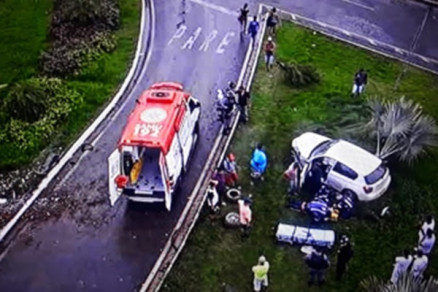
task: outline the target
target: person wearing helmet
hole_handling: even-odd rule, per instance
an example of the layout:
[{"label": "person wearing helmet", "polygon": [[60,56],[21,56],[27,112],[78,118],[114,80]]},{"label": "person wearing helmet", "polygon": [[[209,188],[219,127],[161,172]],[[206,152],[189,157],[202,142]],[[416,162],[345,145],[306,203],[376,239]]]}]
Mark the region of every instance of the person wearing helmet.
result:
[{"label": "person wearing helmet", "polygon": [[252,271],[254,275],[253,286],[254,284],[254,291],[257,292],[261,291],[263,287],[265,290],[268,286],[268,275],[269,267],[270,267],[269,263],[263,255],[261,256],[260,256],[258,260],[258,264],[252,267]]},{"label": "person wearing helmet", "polygon": [[336,276],[336,280],[339,281],[341,280],[343,274],[345,273],[348,262],[350,261],[353,256],[354,253],[349,239],[346,235],[342,235],[340,239],[340,246],[337,252]]},{"label": "person wearing helmet", "polygon": [[276,46],[271,36],[269,36],[267,41],[265,44],[264,48],[265,54],[265,58],[266,70],[269,71],[271,70],[273,65],[274,59],[274,54],[276,47]]},{"label": "person wearing helmet", "polygon": [[233,153],[229,153],[226,157],[223,163],[224,169],[226,173],[226,183],[228,186],[232,186],[234,187],[236,183],[238,178],[237,169],[237,165],[235,159],[235,157]]}]

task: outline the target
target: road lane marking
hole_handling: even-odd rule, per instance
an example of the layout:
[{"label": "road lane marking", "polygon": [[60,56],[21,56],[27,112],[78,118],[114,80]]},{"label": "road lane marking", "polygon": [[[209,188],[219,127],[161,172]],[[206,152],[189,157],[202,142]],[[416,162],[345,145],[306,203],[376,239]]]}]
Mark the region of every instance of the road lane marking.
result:
[{"label": "road lane marking", "polygon": [[348,0],[342,0],[342,1],[359,7],[370,10],[370,11],[374,11],[375,9],[373,7],[369,6],[366,5],[356,1]]},{"label": "road lane marking", "polygon": [[226,33],[226,35],[225,35],[220,43],[217,48],[216,51],[217,54],[223,54],[225,51],[224,47],[228,45],[230,42],[230,37],[231,39],[234,35],[235,37],[235,33],[231,31],[231,32]]},{"label": "road lane marking", "polygon": [[221,6],[211,3],[201,0],[189,0],[190,2],[195,3],[208,8],[230,15],[238,17],[239,15],[240,14],[236,11],[231,10]]},{"label": "road lane marking", "polygon": [[174,40],[179,39],[182,37],[185,32],[187,28],[188,27],[183,24],[179,26],[174,34],[170,40],[169,40],[167,45],[170,45]]},{"label": "road lane marking", "polygon": [[213,30],[208,36],[205,40],[201,45],[199,48],[199,51],[204,51],[205,53],[208,49],[210,43],[214,40],[218,33],[218,31],[217,30]]},{"label": "road lane marking", "polygon": [[181,48],[182,49],[187,49],[185,48],[191,49],[193,46],[195,42],[198,38],[202,30],[201,26],[200,28],[199,26],[195,31],[184,44]]}]

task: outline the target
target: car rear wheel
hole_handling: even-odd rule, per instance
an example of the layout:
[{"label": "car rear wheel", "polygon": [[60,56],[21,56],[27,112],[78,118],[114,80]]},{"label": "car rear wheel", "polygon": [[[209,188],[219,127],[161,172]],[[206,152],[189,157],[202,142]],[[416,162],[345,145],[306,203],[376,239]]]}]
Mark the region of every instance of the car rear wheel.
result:
[{"label": "car rear wheel", "polygon": [[358,197],[356,193],[349,189],[344,189],[342,192],[343,195],[349,196],[353,198],[354,202],[358,202]]}]

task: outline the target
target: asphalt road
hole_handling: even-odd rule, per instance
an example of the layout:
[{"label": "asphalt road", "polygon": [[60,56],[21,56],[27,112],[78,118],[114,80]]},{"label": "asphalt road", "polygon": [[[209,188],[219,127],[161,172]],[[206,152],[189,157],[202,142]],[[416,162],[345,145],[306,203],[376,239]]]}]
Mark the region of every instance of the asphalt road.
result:
[{"label": "asphalt road", "polygon": [[[48,192],[51,196],[58,195],[62,201],[68,196],[69,206],[57,218],[36,222],[28,222],[10,244],[0,264],[0,291],[133,291],[141,285],[155,262],[170,232],[175,224],[200,173],[219,128],[213,106],[216,89],[225,85],[228,80],[237,80],[245,56],[248,39],[240,39],[236,17],[188,2],[174,1],[156,1],[156,29],[153,49],[150,62],[125,107],[104,132],[96,144],[95,150],[86,155],[62,186]],[[150,207],[143,208],[133,207],[125,201],[119,202],[114,208],[110,208],[107,198],[107,170],[106,159],[114,149],[127,117],[134,106],[135,98],[152,83],[165,80],[182,82],[188,91],[201,100],[203,109],[200,142],[192,165],[171,213]],[[199,35],[193,44],[188,40],[196,31]],[[204,43],[207,38],[211,39],[208,45]]]},{"label": "asphalt road", "polygon": [[[47,216],[47,220],[23,220],[19,229],[0,257],[0,291],[132,291],[139,287],[152,267],[172,228],[176,222],[203,166],[219,126],[214,120],[216,116],[212,106],[215,90],[225,85],[228,80],[237,79],[246,49],[247,40],[240,38],[235,13],[244,1],[224,0],[209,0],[207,4],[200,0],[168,0],[155,2],[156,29],[151,59],[124,107],[107,128],[102,129],[94,150],[86,155],[65,181],[58,180],[58,185],[48,190],[42,198],[56,196],[69,203],[57,216]],[[106,159],[114,148],[136,97],[153,82],[167,80],[180,82],[203,103],[201,130],[201,139],[189,174],[184,182],[183,191],[176,201],[172,213],[167,213],[151,208],[134,208],[123,201],[110,209],[107,198],[107,172]],[[413,49],[417,52],[431,58],[438,59],[438,14],[436,9],[427,12],[427,8],[414,2],[406,4],[395,4],[388,0],[271,0],[266,3],[408,50]],[[250,0],[250,9],[255,13],[257,1]]]}]

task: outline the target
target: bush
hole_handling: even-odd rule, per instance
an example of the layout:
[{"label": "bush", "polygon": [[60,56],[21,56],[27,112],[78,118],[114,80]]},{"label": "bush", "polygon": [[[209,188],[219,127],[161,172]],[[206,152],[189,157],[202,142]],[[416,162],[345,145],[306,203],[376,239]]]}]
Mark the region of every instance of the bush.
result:
[{"label": "bush", "polygon": [[115,49],[116,45],[116,38],[108,32],[98,32],[86,41],[78,41],[79,44],[74,43],[57,44],[52,47],[48,52],[44,52],[41,57],[42,70],[45,75],[52,76],[65,76],[76,72],[80,69],[97,59],[97,57],[103,53],[108,53]]},{"label": "bush", "polygon": [[288,64],[281,62],[277,62],[280,67],[285,73],[286,82],[290,85],[294,87],[301,87],[308,86],[312,84],[319,83],[320,81],[320,77],[318,73],[314,67],[307,65],[292,64]]},{"label": "bush", "polygon": [[[52,136],[55,131],[57,125],[75,108],[82,102],[82,98],[79,93],[68,88],[60,79],[52,78],[32,78],[16,85],[8,96],[4,106],[14,110],[10,112],[11,116],[10,120],[2,129],[0,133],[0,144],[14,143],[17,148],[24,150],[37,146],[40,139],[47,139]],[[14,98],[20,98],[23,103],[16,105]],[[33,107],[36,103],[39,107],[37,108]],[[32,118],[25,115],[32,114]],[[44,108],[39,103],[44,104]],[[41,99],[41,101],[35,100],[36,99]]]}]

